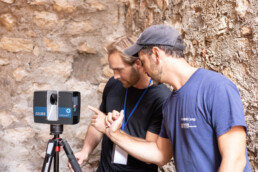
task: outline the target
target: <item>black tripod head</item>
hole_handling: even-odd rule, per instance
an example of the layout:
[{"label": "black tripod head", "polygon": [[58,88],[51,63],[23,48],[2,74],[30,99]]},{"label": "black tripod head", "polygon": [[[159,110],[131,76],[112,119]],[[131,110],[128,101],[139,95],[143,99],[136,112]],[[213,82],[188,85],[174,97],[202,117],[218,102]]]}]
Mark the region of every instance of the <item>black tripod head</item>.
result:
[{"label": "black tripod head", "polygon": [[50,135],[58,135],[63,133],[63,125],[59,124],[51,124],[50,127]]}]

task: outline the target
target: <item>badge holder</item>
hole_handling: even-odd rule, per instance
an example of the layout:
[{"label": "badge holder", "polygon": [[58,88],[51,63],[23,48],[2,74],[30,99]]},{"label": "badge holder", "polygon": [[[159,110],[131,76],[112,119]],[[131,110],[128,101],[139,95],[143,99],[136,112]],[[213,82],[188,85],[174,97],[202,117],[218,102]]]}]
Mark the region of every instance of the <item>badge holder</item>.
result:
[{"label": "badge holder", "polygon": [[112,157],[112,163],[124,165],[127,165],[128,153],[120,147],[118,145],[114,144],[113,148]]}]

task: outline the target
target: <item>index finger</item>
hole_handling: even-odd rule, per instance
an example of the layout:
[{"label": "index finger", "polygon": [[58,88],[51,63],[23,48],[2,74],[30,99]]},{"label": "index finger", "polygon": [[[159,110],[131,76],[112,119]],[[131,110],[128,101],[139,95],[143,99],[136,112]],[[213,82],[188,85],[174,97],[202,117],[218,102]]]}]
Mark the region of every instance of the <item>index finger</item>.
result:
[{"label": "index finger", "polygon": [[88,108],[94,112],[100,114],[98,113],[103,113],[98,109],[96,108],[89,105],[88,104]]}]

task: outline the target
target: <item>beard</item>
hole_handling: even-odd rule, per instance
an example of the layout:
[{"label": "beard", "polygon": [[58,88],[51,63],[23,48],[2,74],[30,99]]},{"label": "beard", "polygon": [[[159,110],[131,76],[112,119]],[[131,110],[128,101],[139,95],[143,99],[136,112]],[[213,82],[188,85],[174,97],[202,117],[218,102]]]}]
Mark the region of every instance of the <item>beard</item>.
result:
[{"label": "beard", "polygon": [[151,66],[152,72],[150,76],[147,72],[147,75],[152,78],[153,82],[153,84],[158,85],[162,84],[161,81],[161,79],[162,69],[158,67],[153,64],[151,64]]},{"label": "beard", "polygon": [[122,81],[123,87],[128,88],[134,85],[139,81],[140,77],[140,75],[138,71],[133,67],[132,67],[130,72],[129,75],[129,79],[126,80],[120,79],[121,83]]}]

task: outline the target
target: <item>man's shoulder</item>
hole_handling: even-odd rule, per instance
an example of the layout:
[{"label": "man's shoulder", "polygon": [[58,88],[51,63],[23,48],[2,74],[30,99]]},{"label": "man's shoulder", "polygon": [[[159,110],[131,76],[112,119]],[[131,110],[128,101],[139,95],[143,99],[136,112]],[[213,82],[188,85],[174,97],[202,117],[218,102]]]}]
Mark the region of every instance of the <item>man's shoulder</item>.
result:
[{"label": "man's shoulder", "polygon": [[118,80],[114,79],[114,77],[111,77],[107,82],[104,89],[104,94],[109,94],[107,93],[114,89],[119,90],[117,89],[123,88],[122,83]]},{"label": "man's shoulder", "polygon": [[107,82],[107,86],[108,84],[112,84],[120,81],[117,81],[119,80],[114,79],[113,75],[111,78],[110,77],[108,81]]},{"label": "man's shoulder", "polygon": [[158,84],[160,85],[153,85],[151,89],[153,92],[161,94],[170,94],[171,92],[171,91],[167,86],[163,84]]},{"label": "man's shoulder", "polygon": [[107,82],[105,87],[112,87],[116,85],[121,85],[121,82],[119,80],[115,79],[113,78],[115,77],[111,77]]},{"label": "man's shoulder", "polygon": [[171,90],[165,85],[164,84],[160,84],[158,85],[152,85],[149,93],[151,96],[151,97],[155,99],[155,98],[160,99],[163,101],[171,94]]},{"label": "man's shoulder", "polygon": [[201,69],[200,67],[199,77],[201,75],[203,76],[198,78],[205,81],[206,82],[202,82],[206,85],[212,85],[213,87],[217,87],[225,85],[234,85],[234,83],[228,78],[222,74],[217,72],[205,69]]}]

